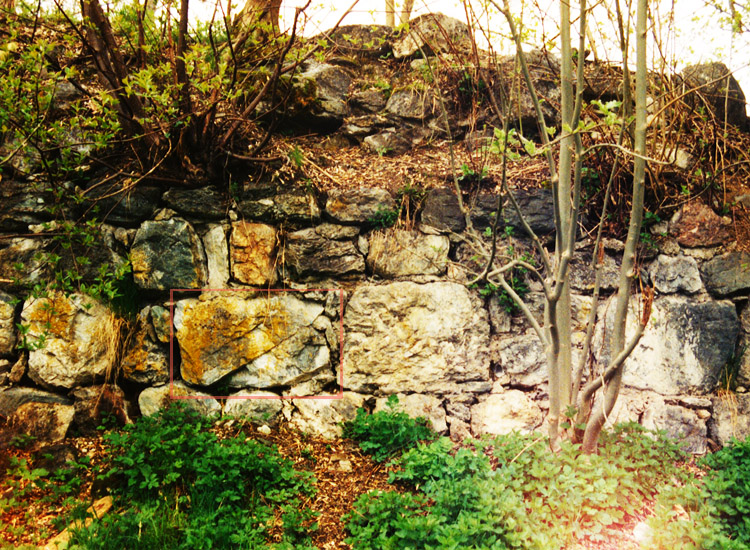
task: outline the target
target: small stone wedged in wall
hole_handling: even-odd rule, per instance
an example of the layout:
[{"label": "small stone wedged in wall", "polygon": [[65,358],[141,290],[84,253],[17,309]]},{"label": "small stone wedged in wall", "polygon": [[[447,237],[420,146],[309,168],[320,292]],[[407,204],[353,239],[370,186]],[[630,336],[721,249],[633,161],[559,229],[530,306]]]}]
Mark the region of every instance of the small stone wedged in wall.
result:
[{"label": "small stone wedged in wall", "polygon": [[228,201],[226,195],[215,186],[207,186],[195,189],[170,189],[163,194],[162,199],[167,206],[187,218],[199,220],[219,220],[226,216],[228,208]]},{"label": "small stone wedged in wall", "polygon": [[206,258],[207,276],[206,287],[212,289],[222,289],[227,287],[230,279],[230,260],[229,247],[227,239],[227,227],[222,224],[210,224],[202,240]]},{"label": "small stone wedged in wall", "polygon": [[54,203],[54,198],[51,192],[43,190],[41,184],[13,180],[4,178],[0,187],[0,204],[4,205],[0,211],[0,230],[14,232],[26,232],[30,224],[39,224],[50,220],[49,206]]},{"label": "small stone wedged in wall", "polygon": [[333,190],[329,192],[325,207],[325,213],[334,221],[343,225],[373,223],[379,214],[396,211],[397,206],[395,201],[387,190],[376,188],[365,188],[349,190]]},{"label": "small stone wedged in wall", "polygon": [[305,433],[320,436],[331,439],[341,436],[342,432],[341,422],[352,420],[356,417],[357,409],[364,406],[367,396],[355,392],[345,391],[342,398],[322,399],[294,399],[284,404],[284,415],[291,426]]},{"label": "small stone wedged in wall", "polygon": [[484,434],[500,435],[518,431],[527,433],[537,430],[542,426],[544,415],[540,407],[523,391],[510,389],[501,393],[494,393],[479,398],[479,402],[471,407],[471,428],[474,436],[478,437]]},{"label": "small stone wedged in wall", "polygon": [[45,346],[29,352],[28,374],[34,382],[46,388],[70,388],[89,384],[113,371],[120,337],[120,325],[111,311],[107,307],[87,296],[78,294],[66,296],[58,292],[51,292],[48,298],[30,300],[25,303],[21,313],[22,322],[29,325],[29,337],[36,338],[46,334]]},{"label": "small stone wedged in wall", "polygon": [[70,394],[74,399],[74,423],[78,431],[83,435],[91,436],[99,433],[98,428],[102,423],[105,415],[109,415],[115,419],[118,425],[122,426],[131,422],[127,409],[125,394],[121,388],[112,384],[92,386],[75,388]]},{"label": "small stone wedged in wall", "polygon": [[656,290],[662,294],[673,294],[677,293],[694,294],[701,291],[702,283],[697,261],[693,258],[680,255],[675,257],[660,254],[651,265],[649,269],[650,278]]},{"label": "small stone wedged in wall", "polygon": [[256,391],[248,389],[245,389],[229,394],[230,399],[226,400],[223,412],[224,415],[243,417],[249,420],[254,424],[273,426],[277,425],[280,421],[283,404],[279,395],[268,391]]},{"label": "small stone wedged in wall", "polygon": [[[574,290],[586,293],[593,293],[595,284],[595,270],[591,265],[593,246],[587,242],[577,246],[569,267],[570,286]],[[600,292],[609,293],[619,288],[620,266],[621,262],[620,255],[616,257],[605,252],[601,269],[600,282]]]},{"label": "small stone wedged in wall", "polygon": [[251,286],[262,287],[275,284],[277,278],[276,273],[277,231],[273,226],[242,221],[232,223],[232,230],[230,240],[230,260],[232,275],[237,281]]},{"label": "small stone wedged in wall", "polygon": [[163,339],[164,334],[158,335],[154,325],[154,318],[162,321],[164,309],[157,306],[148,306],[139,312],[134,329],[126,344],[126,349],[120,364],[123,378],[128,381],[140,384],[157,385],[164,384],[169,381],[169,362],[168,349],[165,344],[168,340],[170,334],[166,334],[167,340]]},{"label": "small stone wedged in wall", "polygon": [[282,223],[299,225],[313,225],[321,219],[321,211],[314,193],[297,192],[277,193],[272,196],[241,200],[238,204],[238,210],[245,220],[268,223]]},{"label": "small stone wedged in wall", "polygon": [[[44,239],[18,238],[0,240],[0,244],[4,245],[0,250],[0,278],[18,282],[22,286],[32,286],[39,282],[47,280],[50,276],[50,269],[41,256],[45,245],[49,243]],[[8,287],[17,286],[12,282]]]},{"label": "small stone wedged in wall", "polygon": [[10,357],[14,351],[17,339],[15,324],[15,318],[16,308],[14,302],[14,298],[10,295],[0,291],[0,357]]},{"label": "small stone wedged in wall", "polygon": [[107,212],[107,223],[129,227],[136,226],[151,218],[159,208],[162,191],[159,187],[139,184],[133,187],[132,182],[128,180],[123,182],[114,182],[102,185],[94,180],[86,196],[92,201],[83,204],[86,209],[90,208],[95,200],[102,212]]},{"label": "small stone wedged in wall", "polygon": [[177,400],[181,403],[205,416],[216,415],[220,414],[222,409],[220,403],[210,395],[193,388],[178,380],[171,384],[155,387],[146,388],[139,394],[138,404],[141,414],[145,416],[151,416],[175,401],[173,398],[187,398]]}]

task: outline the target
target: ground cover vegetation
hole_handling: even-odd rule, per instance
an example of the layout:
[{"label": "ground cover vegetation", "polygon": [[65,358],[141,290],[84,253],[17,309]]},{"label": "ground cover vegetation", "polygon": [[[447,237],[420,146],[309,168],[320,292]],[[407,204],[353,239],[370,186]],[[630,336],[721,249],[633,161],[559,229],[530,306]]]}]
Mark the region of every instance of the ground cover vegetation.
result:
[{"label": "ground cover vegetation", "polygon": [[[75,520],[68,548],[309,548],[400,549],[413,548],[542,549],[745,549],[750,539],[747,511],[749,493],[750,442],[738,442],[697,461],[682,451],[678,442],[634,424],[619,425],[603,433],[599,453],[582,459],[581,445],[565,442],[558,453],[549,453],[547,435],[518,433],[454,443],[427,428],[428,420],[406,416],[393,400],[389,408],[370,414],[363,410],[344,427],[352,439],[318,440],[297,432],[261,433],[245,420],[204,418],[184,406],[173,406],[123,429],[103,428],[97,451],[52,469],[43,453],[36,456],[22,452],[31,442],[18,440],[5,467],[0,504],[3,538],[38,545]],[[89,498],[109,493],[114,499],[114,510],[82,527]],[[46,511],[55,519],[39,529],[32,513],[19,520],[21,510]],[[330,457],[345,457],[358,465],[353,471],[334,468]],[[638,523],[649,526],[649,537],[636,544],[632,535]],[[324,508],[327,499],[347,503],[332,513]]]}]

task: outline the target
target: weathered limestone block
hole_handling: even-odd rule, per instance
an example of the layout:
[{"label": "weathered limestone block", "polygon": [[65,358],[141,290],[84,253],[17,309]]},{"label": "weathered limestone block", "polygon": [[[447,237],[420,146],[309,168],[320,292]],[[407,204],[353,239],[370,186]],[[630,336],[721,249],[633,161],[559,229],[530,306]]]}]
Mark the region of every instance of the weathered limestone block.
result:
[{"label": "weathered limestone block", "polygon": [[64,439],[74,416],[74,406],[57,403],[50,403],[28,402],[18,407],[8,419],[7,424],[11,433],[33,436],[34,440],[31,449],[37,449],[44,445],[58,442]]},{"label": "weathered limestone block", "polygon": [[[257,367],[264,371],[252,370],[250,374],[257,374],[259,380],[278,380],[283,370],[292,360],[288,355],[303,338],[294,336],[311,325],[324,309],[324,304],[303,301],[289,293],[274,293],[270,295],[231,292],[233,293],[204,293],[199,299],[188,299],[178,302],[175,308],[175,327],[182,360],[181,368],[182,378],[189,383],[204,386],[212,384],[229,374],[251,365],[258,359]],[[303,347],[297,348],[299,360],[310,359],[321,361],[317,353]],[[264,359],[260,359],[267,352],[272,352]],[[275,384],[267,383],[263,387]]]},{"label": "weathered limestone block", "polygon": [[[595,284],[595,271],[591,266],[592,251],[590,246],[575,251],[569,267],[570,284],[572,289],[586,293],[593,293]],[[600,290],[604,292],[611,292],[619,287],[620,258],[615,258],[605,252],[603,259],[602,269],[600,279]]]},{"label": "weathered limestone block", "polygon": [[710,433],[713,440],[723,446],[729,444],[734,437],[742,441],[750,435],[750,393],[734,394],[730,396],[717,396],[712,398],[714,410],[710,424]]},{"label": "weathered limestone block", "polygon": [[409,282],[398,282],[383,286],[361,286],[355,290],[347,305],[344,317],[345,331],[343,366],[345,387],[360,392],[380,395],[408,391],[416,393],[459,393],[456,389],[461,383],[472,382],[489,385],[489,325],[486,312],[477,297],[461,285],[443,282],[420,285]]},{"label": "weathered limestone block", "polygon": [[[150,306],[142,309],[138,316],[135,329],[127,344],[126,350],[121,363],[122,374],[125,380],[136,383],[152,385],[164,384],[169,381],[169,367],[168,350],[157,334],[153,323],[154,309]],[[160,317],[158,310],[156,317]]]},{"label": "weathered limestone block", "polygon": [[670,233],[675,236],[679,244],[686,247],[710,247],[724,244],[730,238],[729,225],[709,207],[704,204],[695,201],[685,204],[669,223]]},{"label": "weathered limestone block", "polygon": [[744,252],[731,252],[713,258],[701,265],[701,274],[707,289],[710,293],[722,297],[728,296],[738,293],[750,291],[750,253]]},{"label": "weathered limestone block", "polygon": [[303,66],[303,70],[299,75],[299,79],[303,86],[313,89],[314,99],[309,103],[310,109],[303,118],[308,119],[313,123],[327,127],[337,127],[348,113],[347,97],[352,78],[351,74],[341,67],[315,61],[309,61]]},{"label": "weathered limestone block", "polygon": [[[221,404],[211,396],[188,386],[181,381],[176,382],[162,386],[146,388],[139,394],[138,403],[141,414],[145,416],[151,416],[167,406],[172,402],[178,401],[205,416],[217,415],[221,413]],[[178,399],[187,397],[189,399]]]},{"label": "weathered limestone block", "polygon": [[245,220],[272,223],[289,223],[301,225],[311,225],[320,220],[321,212],[314,194],[296,191],[297,192],[282,193],[269,197],[251,198],[239,201],[238,209]]},{"label": "weathered limestone block", "polygon": [[255,424],[277,425],[281,418],[281,413],[283,406],[282,400],[279,395],[265,391],[242,390],[231,394],[227,400],[224,409],[224,415],[246,418]]},{"label": "weathered limestone block", "polygon": [[284,267],[288,276],[299,278],[315,276],[325,276],[342,277],[365,274],[365,260],[363,256],[351,241],[344,241],[328,239],[317,233],[314,228],[307,228],[287,235],[284,259],[285,263]]},{"label": "weathered limestone block", "polygon": [[698,292],[703,288],[697,263],[694,258],[683,256],[672,257],[660,254],[650,268],[650,277],[657,291],[663,294],[671,294],[676,293],[693,294]]},{"label": "weathered limestone block", "polygon": [[479,400],[472,408],[471,428],[475,437],[485,434],[502,435],[513,431],[528,432],[536,430],[541,426],[544,419],[543,413],[539,406],[524,392],[517,390],[508,390],[502,393],[493,393]]},{"label": "weathered limestone block", "polygon": [[496,368],[498,379],[505,385],[509,384],[515,387],[531,388],[535,386],[545,384],[548,378],[547,362],[544,348],[536,333],[529,333],[500,340],[493,339],[491,346],[491,355]]},{"label": "weathered limestone block", "polygon": [[131,251],[131,258],[134,280],[141,288],[158,290],[202,288],[206,281],[206,273],[201,242],[190,224],[184,220],[177,218],[161,221],[145,221],[137,231]]},{"label": "weathered limestone block", "polygon": [[363,407],[366,396],[352,392],[343,392],[343,398],[319,399],[297,399],[285,404],[284,413],[291,426],[305,433],[320,436],[331,439],[341,436],[342,432],[341,422],[354,419],[358,408]]},{"label": "weathered limestone block", "polygon": [[234,278],[243,283],[258,286],[273,285],[276,280],[275,262],[276,258],[276,229],[267,225],[240,221],[233,224],[230,241],[232,274]]},{"label": "weathered limestone block", "polygon": [[425,235],[418,232],[396,229],[373,233],[369,241],[369,250],[367,258],[367,265],[373,273],[385,278],[391,278],[415,275],[440,275],[446,272],[450,245],[448,237],[433,235]]},{"label": "weathered limestone block", "polygon": [[392,196],[384,189],[369,188],[365,189],[345,190],[332,190],[329,194],[325,209],[326,213],[334,220],[339,223],[348,224],[366,223],[372,220],[378,212],[396,210],[397,206]]},{"label": "weathered limestone block", "polygon": [[[264,388],[280,386],[294,386],[307,381],[330,370],[330,354],[324,334],[320,333],[311,326],[297,326],[294,333],[290,333],[287,337],[272,349],[249,362],[248,364],[231,374],[227,382],[230,387],[253,388]],[[332,377],[330,373],[325,378],[328,382]]]},{"label": "weathered limestone block", "polygon": [[222,289],[227,287],[230,278],[229,261],[229,249],[227,239],[226,230],[222,224],[209,225],[209,231],[203,236],[203,244],[206,256],[207,266],[207,288],[214,289]]},{"label": "weathered limestone block", "polygon": [[[399,400],[396,410],[403,412],[414,418],[419,417],[423,417],[429,420],[434,431],[441,433],[446,433],[448,429],[446,421],[446,412],[441,399],[433,395],[417,394],[408,394],[398,393],[397,396]],[[391,409],[387,405],[387,398],[381,397],[376,400],[374,412]]]},{"label": "weathered limestone block", "polygon": [[422,120],[434,114],[437,98],[431,93],[408,88],[394,91],[388,100],[386,106],[386,110],[391,114],[397,117],[408,119]]},{"label": "weathered limestone block", "polygon": [[43,243],[38,239],[16,238],[0,241],[0,253],[0,278],[12,280],[18,279],[22,285],[32,285],[47,278],[50,273],[49,265],[45,263],[39,255],[42,250]]},{"label": "weathered limestone block", "polygon": [[87,296],[76,294],[67,297],[60,293],[51,293],[49,297],[26,302],[22,311],[22,322],[30,324],[29,337],[36,338],[46,334],[46,342],[44,346],[29,353],[28,374],[35,383],[47,388],[71,388],[82,385],[87,385],[103,377],[114,368],[120,334],[120,325],[109,309]]},{"label": "weathered limestone block", "polygon": [[15,329],[15,306],[13,303],[13,297],[1,291],[0,292],[0,357],[7,357],[12,354],[16,344],[17,337]]},{"label": "weathered limestone block", "polygon": [[[663,395],[707,394],[714,389],[722,370],[733,353],[739,330],[739,322],[734,304],[727,302],[716,302],[694,303],[683,297],[666,297],[655,300],[650,321],[640,341],[626,363],[623,381],[625,385],[635,388],[654,391]],[[593,349],[599,360],[609,361],[609,340],[614,314],[614,305],[610,304],[606,318],[608,322],[598,324]],[[638,296],[630,301],[627,338],[631,337],[638,314]]]}]

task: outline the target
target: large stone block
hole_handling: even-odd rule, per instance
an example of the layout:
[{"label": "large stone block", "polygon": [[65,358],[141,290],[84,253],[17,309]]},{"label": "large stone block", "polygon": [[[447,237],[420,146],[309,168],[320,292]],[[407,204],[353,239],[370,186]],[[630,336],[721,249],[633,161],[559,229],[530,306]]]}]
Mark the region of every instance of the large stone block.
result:
[{"label": "large stone block", "polygon": [[465,382],[489,383],[489,325],[486,312],[478,298],[461,285],[443,282],[420,285],[409,282],[398,282],[383,286],[361,286],[354,292],[347,305],[344,317],[345,337],[343,367],[345,387],[359,392],[383,395],[407,391],[417,393],[458,393],[458,387]]},{"label": "large stone block", "polygon": [[299,278],[323,276],[343,277],[361,275],[365,273],[365,259],[361,252],[357,249],[352,241],[330,239],[318,233],[315,227],[293,232],[287,236],[284,256],[286,276]]},{"label": "large stone block", "polygon": [[109,309],[87,296],[76,294],[67,297],[60,293],[51,293],[48,298],[27,301],[22,311],[22,322],[29,325],[29,335],[32,339],[45,338],[44,346],[29,352],[28,374],[35,383],[47,388],[70,388],[93,383],[96,379],[101,379],[114,368],[120,336],[120,324]]},{"label": "large stone block", "polygon": [[[324,337],[310,328],[316,318],[323,312],[324,304],[304,301],[289,293],[260,294],[232,292],[228,293],[205,293],[198,299],[189,299],[178,302],[175,308],[175,328],[182,361],[181,368],[182,378],[192,384],[207,386],[234,372],[246,369],[249,380],[243,380],[241,385],[247,387],[252,383],[257,387],[267,387],[297,380],[286,376],[292,370],[311,374],[328,362],[320,348],[327,349]],[[322,342],[312,341],[316,334]]]},{"label": "large stone block", "polygon": [[492,393],[471,408],[471,428],[475,437],[485,434],[501,435],[515,431],[526,432],[531,432],[541,427],[544,417],[542,410],[526,393],[518,390],[509,390],[502,393]]},{"label": "large stone block", "polygon": [[719,396],[713,398],[714,411],[710,426],[711,438],[721,445],[727,445],[735,438],[741,441],[750,436],[750,393]]},{"label": "large stone block", "polygon": [[415,275],[440,275],[446,272],[450,245],[448,237],[433,235],[425,235],[418,232],[395,229],[375,233],[370,237],[367,264],[374,274],[387,278],[401,277]]},{"label": "large stone block", "polygon": [[178,380],[171,384],[155,387],[145,388],[138,397],[138,404],[141,414],[145,416],[151,416],[172,403],[179,402],[205,416],[217,415],[221,413],[222,408],[220,403],[212,396],[191,387]]},{"label": "large stone block", "polygon": [[712,258],[701,266],[701,274],[707,289],[712,294],[722,297],[750,291],[750,254],[746,252],[732,252]]},{"label": "large stone block", "polygon": [[[666,297],[655,300],[650,321],[640,341],[625,364],[624,385],[645,390],[651,390],[664,395],[707,394],[715,388],[721,372],[733,354],[739,331],[739,320],[733,303],[713,301],[696,303],[682,297]],[[600,361],[609,362],[609,342],[614,314],[614,305],[608,308],[606,327],[604,323],[599,323],[593,348]],[[631,337],[639,314],[638,301],[635,297],[631,302],[629,312],[627,338]]]},{"label": "large stone block", "polygon": [[326,204],[325,211],[335,221],[346,224],[371,222],[379,212],[396,210],[396,204],[393,198],[385,189],[372,189],[334,190],[330,192]]}]

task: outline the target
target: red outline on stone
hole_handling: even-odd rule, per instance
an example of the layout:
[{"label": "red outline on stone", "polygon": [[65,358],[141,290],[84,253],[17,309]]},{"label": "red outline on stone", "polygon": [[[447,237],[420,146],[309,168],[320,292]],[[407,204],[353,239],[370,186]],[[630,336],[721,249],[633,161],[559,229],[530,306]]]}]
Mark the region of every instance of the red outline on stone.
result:
[{"label": "red outline on stone", "polygon": [[[169,387],[169,397],[176,400],[185,399],[261,399],[282,400],[305,399],[336,400],[343,399],[343,338],[344,334],[343,321],[343,313],[344,289],[322,289],[316,288],[294,289],[268,289],[244,288],[242,289],[170,289],[170,301],[169,305],[170,317],[170,332],[169,361],[170,374]],[[173,391],[174,376],[173,378],[174,342],[175,338],[174,331],[174,292],[310,292],[312,291],[339,292],[340,302],[339,316],[340,320],[340,329],[339,356],[340,360],[339,371],[339,394],[330,395],[284,396],[266,396],[262,395],[236,396],[174,396]]]}]

